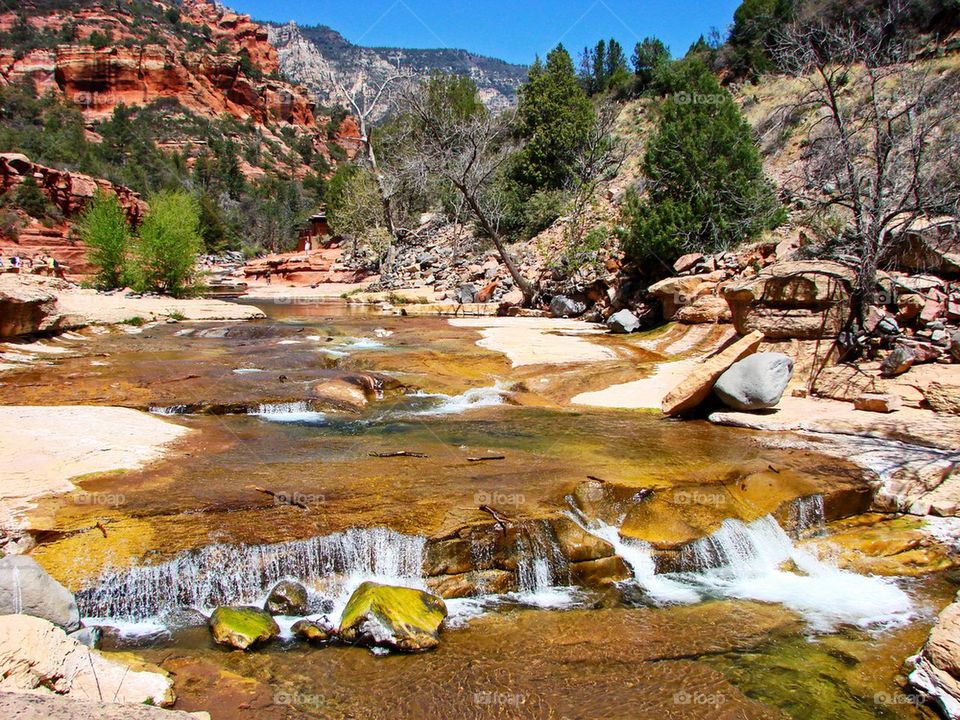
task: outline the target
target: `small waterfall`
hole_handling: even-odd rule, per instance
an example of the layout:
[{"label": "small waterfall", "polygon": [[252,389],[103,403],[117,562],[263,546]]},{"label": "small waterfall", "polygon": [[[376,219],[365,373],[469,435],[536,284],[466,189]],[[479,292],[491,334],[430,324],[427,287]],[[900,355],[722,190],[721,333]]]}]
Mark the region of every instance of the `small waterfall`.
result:
[{"label": "small waterfall", "polygon": [[218,544],[183,553],[171,560],[157,565],[142,566],[102,576],[97,584],[78,593],[77,600],[82,616],[142,622],[179,608],[210,608],[220,605],[259,602],[274,583],[286,577],[309,586],[325,581],[324,594],[342,603],[362,581],[373,579],[388,583],[421,586],[423,581],[424,538],[401,534],[385,528],[356,529],[317,538],[278,544],[249,546]]},{"label": "small waterfall", "polygon": [[461,414],[472,409],[497,406],[504,404],[504,390],[499,383],[491,387],[479,388],[472,388],[458,395],[448,395],[440,393],[433,393],[417,392],[410,396],[415,399],[422,399],[439,400],[440,402],[419,410],[415,410],[410,414],[427,416],[436,415]]},{"label": "small waterfall", "polygon": [[550,524],[543,520],[522,523],[517,538],[518,568],[518,585],[520,592],[534,594],[552,587],[569,584],[569,569],[567,561],[560,548]]},{"label": "small waterfall", "polygon": [[323,413],[315,411],[309,401],[300,401],[298,402],[274,403],[266,403],[260,404],[248,414],[273,422],[303,423],[308,422],[322,422],[326,417]]},{"label": "small waterfall", "polygon": [[190,414],[191,410],[191,406],[187,405],[175,405],[171,406],[149,406],[148,411],[149,413],[162,416],[173,416]]},{"label": "small waterfall", "polygon": [[793,504],[792,511],[796,533],[800,537],[807,537],[822,534],[825,530],[825,509],[823,495],[817,494],[799,498]]}]

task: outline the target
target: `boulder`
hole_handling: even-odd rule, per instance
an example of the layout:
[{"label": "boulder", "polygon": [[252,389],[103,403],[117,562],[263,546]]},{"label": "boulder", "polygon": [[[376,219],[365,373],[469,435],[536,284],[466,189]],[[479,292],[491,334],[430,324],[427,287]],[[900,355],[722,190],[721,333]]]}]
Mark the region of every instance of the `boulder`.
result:
[{"label": "boulder", "polygon": [[900,269],[912,272],[931,273],[941,277],[960,277],[960,236],[957,218],[945,217],[932,219],[924,218],[916,220],[905,233],[899,244],[895,260]]},{"label": "boulder", "polygon": [[675,315],[676,320],[685,324],[708,324],[727,323],[731,322],[732,316],[728,303],[721,297],[714,295],[705,295],[694,300],[692,304],[680,308]]},{"label": "boulder", "polygon": [[865,393],[854,399],[854,408],[860,411],[880,413],[891,413],[902,409],[903,404],[903,400],[900,395],[877,393]]},{"label": "boulder", "polygon": [[637,331],[641,325],[640,321],[628,308],[615,313],[608,318],[606,323],[611,333],[620,334],[628,334]]},{"label": "boulder", "polygon": [[756,277],[727,286],[722,293],[730,308],[734,325],[741,335],[758,329],[769,339],[817,339],[821,337],[837,337],[846,319],[846,309],[851,287],[855,277],[853,271],[840,264],[826,261],[793,261],[774,264],[766,268]]},{"label": "boulder", "polygon": [[950,354],[955,361],[960,362],[960,331],[955,331],[950,334]]},{"label": "boulder", "polygon": [[49,331],[57,329],[62,319],[57,312],[56,297],[40,280],[27,276],[11,274],[0,274],[0,338],[7,338]]},{"label": "boulder", "polygon": [[295,636],[309,643],[321,645],[326,644],[332,641],[336,638],[336,633],[335,629],[323,625],[315,621],[306,619],[302,619],[293,624],[291,629]]},{"label": "boulder", "polygon": [[[665,320],[673,320],[681,308],[691,304],[699,297],[703,295],[711,288],[715,288],[717,283],[723,280],[725,276],[723,272],[716,272],[711,274],[667,278],[650,286],[647,291],[659,300],[663,309],[663,316]],[[707,290],[703,287],[707,285]]]},{"label": "boulder", "polygon": [[911,348],[905,345],[899,345],[882,360],[880,367],[880,373],[881,377],[888,378],[900,375],[908,371],[913,365],[916,359],[914,352]]},{"label": "boulder", "polygon": [[457,288],[454,294],[454,300],[460,304],[471,304],[477,302],[478,289],[473,283],[465,283]]},{"label": "boulder", "polygon": [[779,402],[793,373],[794,365],[793,360],[784,354],[772,352],[755,354],[735,363],[720,376],[714,387],[714,391],[724,404],[736,411],[751,411],[775,407]]},{"label": "boulder", "polygon": [[367,393],[362,387],[343,378],[333,378],[320,381],[313,386],[312,393],[318,402],[338,408],[356,411],[364,409],[368,403]]},{"label": "boulder", "polygon": [[77,605],[73,594],[47,573],[32,557],[20,555],[0,558],[0,615],[19,613],[45,619],[69,632],[80,628],[80,620]]},{"label": "boulder", "polygon": [[702,253],[690,253],[682,256],[674,263],[673,268],[676,273],[681,274],[692,270],[699,264],[704,261],[705,257]]},{"label": "boulder", "polygon": [[270,614],[256,607],[229,606],[216,608],[209,619],[209,627],[214,640],[220,644],[243,650],[271,641],[279,635],[280,629]]},{"label": "boulder", "polygon": [[586,311],[587,307],[585,303],[563,295],[558,295],[553,297],[550,303],[550,315],[556,318],[565,318],[578,317]]},{"label": "boulder", "polygon": [[663,398],[661,405],[662,413],[672,416],[680,415],[695,408],[708,398],[718,378],[734,363],[756,352],[763,339],[763,334],[758,331],[753,331],[717,354],[703,361],[679,384]]},{"label": "boulder", "polygon": [[936,412],[956,415],[960,415],[960,386],[943,384],[936,382],[930,382],[922,391],[927,405]]},{"label": "boulder", "polygon": [[340,637],[347,642],[362,643],[375,646],[384,646],[408,652],[417,652],[431,649],[439,645],[439,629],[447,614],[446,605],[440,597],[416,589],[383,585],[372,582],[364,582],[352,594],[342,614],[339,630]]},{"label": "boulder", "polygon": [[925,305],[925,302],[920,294],[912,293],[907,293],[902,295],[897,299],[897,303],[900,319],[904,321],[910,321],[919,316]]},{"label": "boulder", "polygon": [[940,708],[945,717],[954,718],[960,717],[960,603],[955,602],[942,611],[930,633],[925,645],[919,654],[911,659],[913,667],[908,679],[910,684]]},{"label": "boulder", "polygon": [[23,615],[0,615],[0,692],[28,692],[41,694],[52,693],[80,699],[109,698],[116,703],[147,703],[163,706],[173,704],[172,680],[160,668],[133,661],[124,663],[115,654],[107,657],[70,637],[62,630],[46,620]]},{"label": "boulder", "polygon": [[300,616],[307,614],[308,597],[306,588],[298,582],[284,580],[277,583],[270,592],[263,609],[271,615]]}]

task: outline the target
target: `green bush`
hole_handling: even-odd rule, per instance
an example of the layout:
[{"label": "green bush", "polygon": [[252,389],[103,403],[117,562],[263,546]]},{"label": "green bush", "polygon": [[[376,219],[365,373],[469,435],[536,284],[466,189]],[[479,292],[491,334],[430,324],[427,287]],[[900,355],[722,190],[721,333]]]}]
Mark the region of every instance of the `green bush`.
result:
[{"label": "green bush", "polygon": [[32,217],[38,219],[42,219],[47,216],[49,204],[47,198],[37,184],[32,175],[27,177],[21,182],[17,188],[15,197],[16,203],[22,210]]},{"label": "green bush", "polygon": [[540,190],[532,195],[523,205],[522,210],[523,216],[521,232],[524,237],[531,238],[550,227],[566,210],[568,199],[566,192],[558,190]]},{"label": "green bush", "polygon": [[126,214],[114,195],[108,195],[98,191],[81,216],[76,226],[77,233],[88,249],[88,260],[96,267],[95,284],[102,289],[112,289],[122,287],[130,242],[130,231]]},{"label": "green bush", "polygon": [[200,229],[200,211],[197,199],[182,191],[167,191],[156,194],[149,199],[150,210],[141,225],[138,237],[133,244],[129,272],[134,288],[140,291],[154,291],[178,297],[194,292],[197,279],[197,261],[203,245]]},{"label": "green bush", "polygon": [[631,198],[626,211],[628,226],[624,246],[632,258],[652,272],[668,271],[676,259],[685,252],[713,252],[723,250],[754,238],[765,229],[776,227],[785,219],[784,213],[763,171],[760,156],[754,142],[751,129],[729,94],[700,59],[695,58],[674,63],[656,82],[670,92],[660,107],[658,125],[648,144],[643,161],[648,191],[646,198]]}]

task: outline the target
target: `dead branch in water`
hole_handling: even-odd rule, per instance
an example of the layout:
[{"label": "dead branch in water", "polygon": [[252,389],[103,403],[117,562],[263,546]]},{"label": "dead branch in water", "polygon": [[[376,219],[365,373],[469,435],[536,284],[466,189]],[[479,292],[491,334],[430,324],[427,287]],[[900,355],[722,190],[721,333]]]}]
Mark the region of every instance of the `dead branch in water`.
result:
[{"label": "dead branch in water", "polygon": [[253,489],[261,493],[269,496],[279,503],[294,506],[306,510],[310,509],[306,504],[293,497],[289,497],[285,492],[279,492],[279,493],[269,489],[253,486]]},{"label": "dead branch in water", "polygon": [[501,455],[495,456],[471,457],[466,458],[468,462],[481,462],[490,461],[505,460],[507,456]]},{"label": "dead branch in water", "polygon": [[491,515],[504,531],[506,527],[510,522],[510,520],[499,512],[488,505],[481,505],[478,509]]},{"label": "dead branch in water", "polygon": [[407,451],[397,451],[395,452],[380,453],[374,452],[369,453],[369,457],[384,458],[395,458],[399,457],[420,458],[426,458],[429,456],[422,453]]}]

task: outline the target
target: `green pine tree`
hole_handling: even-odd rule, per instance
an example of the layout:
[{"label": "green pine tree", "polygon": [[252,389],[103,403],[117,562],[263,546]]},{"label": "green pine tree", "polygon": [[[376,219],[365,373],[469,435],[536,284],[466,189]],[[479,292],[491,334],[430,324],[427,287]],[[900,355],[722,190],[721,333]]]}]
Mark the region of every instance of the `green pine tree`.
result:
[{"label": "green pine tree", "polygon": [[526,190],[527,196],[538,190],[562,188],[569,177],[569,158],[585,141],[594,120],[594,112],[591,102],[579,82],[570,55],[560,44],[548,56],[544,65],[538,59],[530,71],[527,84],[522,88],[518,112],[518,133],[527,141],[517,160],[513,178]]},{"label": "green pine tree", "polygon": [[691,59],[675,63],[657,79],[669,92],[660,109],[658,125],[648,144],[643,161],[648,189],[646,198],[633,197],[627,208],[628,231],[625,243],[628,253],[652,273],[669,269],[680,254],[692,251],[715,252],[755,238],[762,230],[777,227],[785,218],[770,184],[765,178],[759,153],[754,143],[751,128],[728,93],[700,60]]}]

